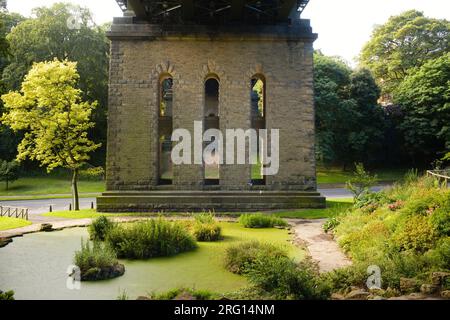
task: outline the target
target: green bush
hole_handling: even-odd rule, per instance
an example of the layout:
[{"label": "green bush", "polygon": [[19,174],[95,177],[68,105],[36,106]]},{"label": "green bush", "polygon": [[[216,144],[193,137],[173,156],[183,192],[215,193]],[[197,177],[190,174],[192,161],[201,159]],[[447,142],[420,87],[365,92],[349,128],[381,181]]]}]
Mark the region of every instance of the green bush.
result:
[{"label": "green bush", "polygon": [[239,221],[245,228],[264,228],[283,227],[287,227],[288,223],[284,220],[278,217],[262,214],[244,214],[240,216]]},{"label": "green bush", "polygon": [[[450,242],[448,234],[450,227],[450,190],[435,185],[434,180],[426,177],[418,178],[412,173],[403,184],[397,184],[377,195],[367,193],[358,199],[359,203],[343,215],[339,215],[339,224],[335,226],[330,222],[334,229],[334,233],[340,245],[353,261],[353,267],[345,270],[335,272],[329,275],[331,285],[336,289],[351,285],[360,285],[366,268],[370,265],[376,265],[381,268],[383,288],[399,289],[400,277],[414,278],[421,284],[431,272],[438,271],[449,272],[450,260]],[[367,214],[367,206],[373,206],[371,213]]]},{"label": "green bush", "polygon": [[330,289],[326,283],[320,277],[314,265],[308,260],[303,261],[298,264],[286,257],[277,257],[260,255],[256,261],[246,270],[246,275],[252,284],[270,293],[278,299],[318,300],[328,299],[330,295]]},{"label": "green bush", "polygon": [[117,254],[119,258],[140,259],[144,259],[162,256],[172,256],[187,251],[192,250],[196,248],[196,241],[185,226],[179,222],[170,222],[161,218],[142,222],[138,222],[126,225],[124,224],[117,226],[110,231],[106,239]]},{"label": "green bush", "polygon": [[89,225],[88,230],[90,237],[91,240],[96,241],[103,241],[105,240],[108,233],[114,228],[115,224],[108,219],[108,218],[104,216],[99,217],[93,221],[91,225]]},{"label": "green bush", "polygon": [[377,175],[372,175],[366,171],[362,163],[355,163],[355,170],[353,176],[346,184],[346,188],[353,194],[355,199],[359,198],[362,194],[370,192],[370,188],[376,184],[377,180]]},{"label": "green bush", "polygon": [[117,257],[113,249],[108,245],[101,242],[94,242],[92,246],[88,240],[85,244],[82,239],[81,246],[81,250],[75,252],[74,260],[74,264],[80,268],[82,280],[102,280],[117,277],[123,275],[124,271],[124,267],[118,263]]},{"label": "green bush", "polygon": [[215,219],[213,213],[203,213],[195,216],[195,221],[192,227],[192,232],[195,237],[197,241],[205,242],[209,242],[218,241],[221,239],[221,235],[222,229],[219,224]]},{"label": "green bush", "polygon": [[218,223],[196,223],[193,227],[193,234],[195,237],[197,241],[204,242],[208,242],[219,241],[221,238],[221,233],[222,229]]},{"label": "green bush", "polygon": [[218,295],[209,291],[205,290],[199,290],[184,288],[177,288],[161,294],[152,294],[150,297],[151,300],[168,300],[183,299],[204,301],[205,300],[213,300],[219,297]]},{"label": "green bush", "polygon": [[422,253],[433,248],[438,238],[436,233],[428,218],[424,216],[413,216],[408,220],[406,221],[403,227],[399,228],[393,235],[391,241],[393,245],[397,247],[401,250],[413,250],[419,253]]},{"label": "green bush", "polygon": [[336,217],[332,217],[325,222],[323,226],[323,230],[327,233],[328,233],[334,230],[340,223],[339,219]]},{"label": "green bush", "polygon": [[0,301],[10,301],[15,300],[14,297],[14,291],[10,291],[4,292],[0,290]]},{"label": "green bush", "polygon": [[249,242],[246,242],[231,246],[226,249],[225,255],[225,259],[224,263],[227,270],[237,274],[241,274],[245,273],[246,269],[250,268],[260,256],[268,256],[272,257],[277,258],[287,257],[287,252],[282,248],[275,246],[271,244],[262,243],[257,241],[253,241]]},{"label": "green bush", "polygon": [[[364,211],[371,211],[370,213],[377,209],[379,207],[383,205],[388,202],[388,200],[386,196],[383,192],[372,192],[368,191],[363,193],[355,199],[354,207],[357,208],[363,208],[367,209]],[[366,210],[370,208],[373,210]]]},{"label": "green bush", "polygon": [[450,191],[446,191],[448,192],[444,192],[441,200],[431,214],[430,221],[434,228],[440,236],[450,236]]}]

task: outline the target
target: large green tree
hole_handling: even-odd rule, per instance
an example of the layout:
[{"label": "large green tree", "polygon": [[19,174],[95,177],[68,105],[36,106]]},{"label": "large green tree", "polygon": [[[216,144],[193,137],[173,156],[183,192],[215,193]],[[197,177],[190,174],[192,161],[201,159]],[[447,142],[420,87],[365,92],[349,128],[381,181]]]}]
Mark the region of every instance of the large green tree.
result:
[{"label": "large green tree", "polygon": [[450,151],[450,52],[438,58],[428,61],[422,66],[411,71],[404,81],[400,85],[395,92],[396,101],[400,106],[404,114],[404,118],[400,126],[404,133],[409,152],[413,156],[423,158],[415,160],[424,160],[428,162],[442,156],[445,151]]},{"label": "large green tree", "polygon": [[408,74],[410,70],[421,66],[430,60],[440,56],[449,51],[450,39],[450,22],[446,20],[442,20],[425,17],[422,12],[411,10],[400,15],[391,17],[388,22],[383,25],[376,27],[369,42],[364,46],[361,56],[361,64],[372,71],[384,93],[390,96]]},{"label": "large green tree", "polygon": [[[91,136],[97,141],[103,143],[106,139],[106,121],[109,43],[105,35],[106,27],[94,25],[92,15],[89,10],[75,5],[63,3],[57,3],[50,7],[41,7],[33,10],[34,18],[25,20],[16,26],[7,36],[10,48],[10,60],[8,66],[4,69],[2,79],[8,90],[18,90],[25,76],[35,62],[41,62],[55,59],[75,61],[80,75],[79,86],[83,93],[83,98],[92,101],[98,101],[99,105],[93,115],[96,126],[91,132]],[[97,155],[98,159],[103,159],[103,153]]]},{"label": "large green tree", "polygon": [[[10,13],[7,11],[5,5],[5,9],[0,10],[0,75],[2,74],[4,69],[8,64],[11,56],[10,55],[9,45],[6,39],[7,34],[11,31],[11,29],[25,19],[21,15],[14,13]],[[0,125],[0,154],[4,159],[11,160],[16,156],[16,147],[20,139],[6,126]],[[6,87],[0,79],[0,95],[6,92]],[[3,105],[0,100],[0,117],[3,111]]]},{"label": "large green tree", "polygon": [[339,59],[325,56],[321,54],[315,54],[315,99],[317,114],[316,118],[317,134],[317,153],[320,160],[325,163],[340,164],[346,167],[354,162],[361,162],[369,163],[377,157],[377,152],[381,148],[384,137],[384,113],[377,103],[380,91],[369,71],[365,70],[352,71],[346,64]]},{"label": "large green tree", "polygon": [[16,131],[20,130],[25,132],[24,138],[19,145],[17,160],[29,159],[37,161],[50,172],[57,167],[65,167],[73,172],[72,182],[73,200],[74,209],[79,211],[78,187],[77,183],[80,170],[90,158],[89,154],[97,149],[100,145],[89,140],[87,131],[95,125],[90,119],[96,103],[85,102],[82,98],[82,91],[75,87],[80,79],[76,69],[76,63],[55,60],[51,62],[36,63],[25,78],[20,91],[13,91],[2,96],[5,107],[5,112],[0,121],[9,126]]}]

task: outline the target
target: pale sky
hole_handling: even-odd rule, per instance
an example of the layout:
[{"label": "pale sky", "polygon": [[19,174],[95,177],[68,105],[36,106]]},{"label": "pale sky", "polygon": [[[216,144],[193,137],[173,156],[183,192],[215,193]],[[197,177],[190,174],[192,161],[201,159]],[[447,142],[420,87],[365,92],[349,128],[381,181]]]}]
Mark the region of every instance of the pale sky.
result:
[{"label": "pale sky", "polygon": [[[363,45],[369,40],[373,26],[386,22],[389,17],[411,9],[416,9],[424,12],[428,16],[436,18],[444,18],[450,21],[450,0],[311,0],[302,17],[311,20],[314,32],[319,33],[319,38],[315,44],[315,49],[321,49],[324,54],[341,56],[353,65]],[[98,24],[111,21],[113,16],[120,16],[121,12],[115,0],[66,0],[65,2],[75,3],[90,8]],[[39,6],[47,6],[60,1],[56,0],[8,0],[8,7],[10,11],[29,16],[32,8]]]}]

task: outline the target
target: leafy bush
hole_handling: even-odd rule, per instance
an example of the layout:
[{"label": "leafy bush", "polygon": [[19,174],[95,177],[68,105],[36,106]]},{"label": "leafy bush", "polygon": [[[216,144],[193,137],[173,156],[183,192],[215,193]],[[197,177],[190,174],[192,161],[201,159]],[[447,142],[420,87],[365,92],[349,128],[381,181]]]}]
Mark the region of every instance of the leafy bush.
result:
[{"label": "leafy bush", "polygon": [[196,244],[195,240],[182,223],[176,222],[170,222],[160,218],[143,222],[139,222],[127,225],[122,224],[117,226],[110,231],[106,239],[117,254],[119,258],[139,259],[143,259],[161,256],[169,256],[178,254],[187,251],[192,250],[196,248]]},{"label": "leafy bush", "polygon": [[330,295],[330,289],[326,284],[319,276],[314,265],[308,259],[298,264],[286,257],[276,257],[263,255],[259,255],[255,262],[247,269],[246,275],[251,283],[260,288],[272,294],[278,299],[287,299],[322,300],[327,299]]},{"label": "leafy bush", "polygon": [[119,265],[115,252],[109,245],[99,242],[94,242],[92,247],[89,241],[85,243],[82,239],[81,246],[81,250],[75,252],[74,260],[74,264],[80,268],[82,280],[100,280],[117,277],[118,276],[123,275],[124,271],[123,265]]},{"label": "leafy bush", "polygon": [[325,222],[323,226],[323,230],[327,233],[328,233],[336,228],[340,223],[339,219],[336,217],[332,217]]},{"label": "leafy bush", "polygon": [[225,259],[224,263],[227,270],[237,274],[241,274],[245,273],[246,269],[250,268],[260,256],[268,256],[272,257],[277,258],[287,257],[287,251],[279,247],[269,244],[263,243],[256,241],[252,241],[250,242],[246,242],[231,246],[226,249],[225,255]]},{"label": "leafy bush", "polygon": [[194,235],[197,241],[209,242],[221,240],[221,232],[222,230],[218,222],[214,218],[213,214],[209,213],[201,213],[203,214],[196,215],[194,224],[192,228],[193,235]]},{"label": "leafy bush", "polygon": [[[415,278],[420,284],[430,272],[439,271],[449,272],[450,260],[450,242],[448,234],[450,227],[450,193],[448,189],[437,186],[432,179],[426,177],[416,178],[412,175],[402,184],[398,184],[382,192],[377,196],[367,193],[359,198],[360,203],[347,212],[339,217],[339,223],[334,228],[334,232],[339,244],[353,260],[353,267],[345,270],[335,272],[329,275],[331,285],[337,289],[347,285],[361,285],[361,277],[369,265],[376,265],[381,268],[383,287],[399,288],[400,277]],[[373,206],[372,214],[367,214],[368,204]]]},{"label": "leafy bush", "polygon": [[209,291],[205,290],[199,290],[184,288],[177,288],[161,294],[152,294],[149,299],[156,300],[171,300],[180,299],[197,300],[201,301],[208,300],[212,300],[219,297],[218,295]]},{"label": "leafy bush", "polygon": [[369,192],[371,187],[375,185],[377,181],[377,175],[372,175],[366,171],[362,163],[357,163],[355,165],[355,169],[354,176],[345,184],[348,190],[353,193],[355,199],[359,198],[363,194]]},{"label": "leafy bush", "polygon": [[14,291],[10,291],[4,292],[0,290],[0,301],[10,301],[15,300],[14,297]]},{"label": "leafy bush", "polygon": [[450,191],[448,192],[444,192],[442,199],[437,206],[433,211],[430,218],[430,221],[434,228],[440,236],[450,236]]},{"label": "leafy bush", "polygon": [[115,224],[108,219],[108,218],[104,216],[100,216],[92,222],[92,224],[88,226],[88,231],[90,235],[90,239],[94,241],[103,241],[105,240],[108,233],[114,228]]},{"label": "leafy bush", "polygon": [[193,228],[193,234],[195,237],[197,241],[204,242],[208,242],[219,241],[221,238],[221,233],[222,229],[218,223],[196,223]]},{"label": "leafy bush", "polygon": [[281,218],[273,216],[262,214],[244,214],[240,216],[239,221],[245,228],[272,228],[277,226],[280,227],[287,227],[288,223]]},{"label": "leafy bush", "polygon": [[[363,193],[356,198],[355,199],[354,207],[359,208],[375,208],[371,211],[373,212],[374,211],[380,206],[388,202],[388,200],[386,196],[383,192],[374,192],[368,191]],[[367,211],[369,210],[364,210]]]},{"label": "leafy bush", "polygon": [[413,216],[405,223],[403,227],[399,228],[393,235],[391,242],[401,250],[413,250],[419,253],[422,253],[434,247],[434,245],[437,239],[437,235],[430,222],[428,218],[423,216]]}]

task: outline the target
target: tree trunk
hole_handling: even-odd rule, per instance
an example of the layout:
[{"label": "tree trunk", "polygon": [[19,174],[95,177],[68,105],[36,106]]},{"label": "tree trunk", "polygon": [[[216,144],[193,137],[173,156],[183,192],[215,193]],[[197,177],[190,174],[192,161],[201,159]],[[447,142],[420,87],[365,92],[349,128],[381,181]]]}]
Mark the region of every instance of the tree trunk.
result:
[{"label": "tree trunk", "polygon": [[71,182],[72,188],[72,196],[73,202],[72,200],[73,207],[75,211],[79,211],[80,210],[79,205],[79,201],[78,184],[77,186],[78,178],[78,169],[74,169],[76,170],[73,170],[72,184]]},{"label": "tree trunk", "polygon": [[8,179],[6,179],[6,191],[10,190],[9,189],[9,186]]}]

